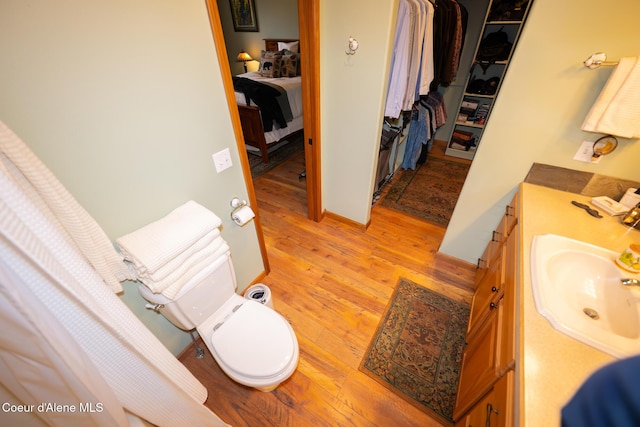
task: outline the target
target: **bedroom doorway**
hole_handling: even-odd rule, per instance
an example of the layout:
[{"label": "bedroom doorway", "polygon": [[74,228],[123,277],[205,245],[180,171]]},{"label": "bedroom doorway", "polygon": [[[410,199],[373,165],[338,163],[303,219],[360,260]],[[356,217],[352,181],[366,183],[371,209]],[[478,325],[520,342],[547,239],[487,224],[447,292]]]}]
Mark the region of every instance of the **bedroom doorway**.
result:
[{"label": "bedroom doorway", "polygon": [[[307,59],[301,61],[302,91],[304,118],[304,144],[306,176],[307,204],[307,217],[316,222],[322,219],[320,148],[320,127],[319,42],[319,0],[298,0],[299,33],[300,45],[304,52],[308,52]],[[206,0],[209,18],[217,56],[221,68],[222,78],[228,103],[238,149],[240,153],[245,151],[244,139],[238,110],[236,104],[228,55],[218,7],[217,0]],[[251,205],[257,206],[257,201],[248,159],[246,156],[240,156],[244,178],[247,185],[248,198]],[[261,252],[265,273],[268,274],[270,270],[266,247],[260,219],[258,214],[255,220],[256,230]]]},{"label": "bedroom doorway", "polygon": [[[289,26],[289,35],[285,27],[284,33],[290,37],[291,32],[297,25],[300,50],[304,53],[300,64],[302,88],[302,109],[304,116],[304,134],[297,138],[297,144],[304,143],[304,182],[307,198],[306,210],[308,218],[318,222],[322,217],[320,181],[319,98],[319,60],[319,0],[287,0],[283,2],[276,2],[268,12],[262,12],[270,18],[262,22],[272,22],[275,16],[283,16],[277,13],[278,8],[289,4],[289,16],[293,25]],[[260,28],[261,32],[252,37],[247,37],[247,33],[238,33],[227,28],[231,18],[227,3],[220,3],[220,0],[207,0],[210,11],[210,19],[216,45],[228,50],[224,54],[218,49],[219,60],[222,67],[228,66],[232,70],[231,63],[235,62],[235,55],[229,56],[229,52],[234,52],[246,46],[253,46],[251,50],[255,56],[255,41],[259,39],[264,40],[267,46],[262,49],[270,50],[269,44],[275,39],[271,35],[282,35],[270,27]],[[242,161],[245,178],[252,173],[249,163],[260,170],[253,155],[248,155],[246,168]],[[243,135],[242,140],[237,137],[239,154],[247,153],[243,143],[248,142],[253,146],[257,140],[251,136],[246,142]],[[226,90],[233,94],[233,85],[231,79],[223,78]],[[257,4],[257,22],[260,23],[260,6],[266,7],[266,4]],[[232,110],[235,105],[235,100],[229,103]],[[255,191],[252,176],[250,188]],[[297,16],[294,8],[297,2]],[[297,24],[292,21],[297,17]],[[226,25],[223,31],[222,22]],[[217,33],[222,39],[216,38]],[[242,135],[242,128],[238,134]]]}]

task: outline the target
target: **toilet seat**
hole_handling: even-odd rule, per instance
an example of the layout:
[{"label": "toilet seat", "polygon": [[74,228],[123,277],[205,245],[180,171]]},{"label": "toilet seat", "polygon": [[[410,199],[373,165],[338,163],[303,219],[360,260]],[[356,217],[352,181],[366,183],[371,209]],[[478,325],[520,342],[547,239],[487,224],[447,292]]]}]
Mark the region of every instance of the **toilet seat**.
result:
[{"label": "toilet seat", "polygon": [[298,349],[297,340],[292,328],[284,318],[272,309],[252,300],[245,300],[242,304],[215,325],[209,334],[210,349],[216,360],[229,376],[235,377],[236,381],[250,385],[277,380],[287,377],[296,368],[298,357]]}]

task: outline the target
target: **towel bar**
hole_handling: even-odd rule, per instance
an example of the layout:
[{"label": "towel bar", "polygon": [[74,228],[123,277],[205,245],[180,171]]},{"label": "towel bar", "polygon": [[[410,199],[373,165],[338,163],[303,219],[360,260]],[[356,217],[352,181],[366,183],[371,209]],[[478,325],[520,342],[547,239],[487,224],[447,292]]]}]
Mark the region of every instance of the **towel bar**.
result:
[{"label": "towel bar", "polygon": [[600,53],[595,53],[589,56],[584,62],[585,67],[591,69],[595,69],[601,66],[614,66],[618,64],[618,62],[605,61],[607,57],[605,53],[599,52]]}]

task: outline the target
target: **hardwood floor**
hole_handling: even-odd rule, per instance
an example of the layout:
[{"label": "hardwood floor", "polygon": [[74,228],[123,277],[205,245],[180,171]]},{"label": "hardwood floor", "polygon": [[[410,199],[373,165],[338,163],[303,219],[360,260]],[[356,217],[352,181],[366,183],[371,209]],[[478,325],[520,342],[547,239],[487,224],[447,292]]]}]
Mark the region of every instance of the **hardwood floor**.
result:
[{"label": "hardwood floor", "polygon": [[304,167],[304,158],[301,153],[255,180],[255,185],[272,272],[262,281],[271,288],[275,308],[294,326],[300,346],[300,361],[297,371],[274,391],[265,393],[239,385],[226,377],[205,349],[205,359],[196,359],[190,347],[179,358],[209,390],[207,405],[226,422],[235,426],[439,426],[440,423],[360,372],[358,367],[399,278],[404,277],[459,301],[470,303],[475,266],[435,254],[445,231],[442,227],[378,206],[372,210],[370,227],[365,231],[331,218],[315,223],[306,218],[305,183],[297,178]]}]

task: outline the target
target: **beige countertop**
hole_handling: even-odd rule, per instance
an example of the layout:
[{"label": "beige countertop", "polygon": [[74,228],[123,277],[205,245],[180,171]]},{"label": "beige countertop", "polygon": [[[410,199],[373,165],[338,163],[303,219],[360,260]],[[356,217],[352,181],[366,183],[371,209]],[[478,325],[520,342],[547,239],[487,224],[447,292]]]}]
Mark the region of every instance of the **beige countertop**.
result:
[{"label": "beige countertop", "polygon": [[520,187],[520,222],[521,284],[518,297],[519,305],[516,319],[520,325],[517,338],[519,371],[516,396],[519,401],[517,412],[519,426],[560,426],[560,411],[588,376],[600,367],[616,359],[557,331],[536,311],[531,286],[529,263],[531,242],[534,235],[543,234],[555,234],[589,243],[616,251],[622,251],[631,243],[640,243],[640,231],[620,225],[619,217],[611,217],[600,209],[603,218],[597,219],[571,204],[572,199],[587,204],[592,198],[530,184],[524,183]]}]

